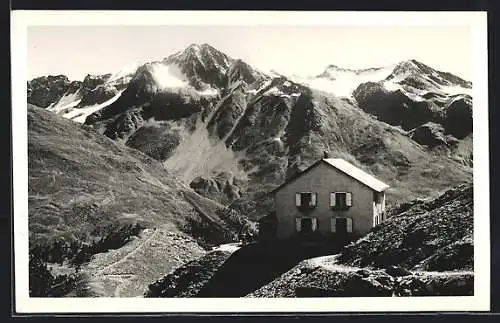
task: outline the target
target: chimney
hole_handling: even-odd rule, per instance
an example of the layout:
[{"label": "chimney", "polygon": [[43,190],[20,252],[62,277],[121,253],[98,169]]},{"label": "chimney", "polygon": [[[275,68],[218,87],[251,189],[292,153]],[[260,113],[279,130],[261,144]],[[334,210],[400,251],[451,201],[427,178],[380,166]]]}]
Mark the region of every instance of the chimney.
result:
[{"label": "chimney", "polygon": [[324,159],[326,159],[330,157],[329,152],[325,150],[324,153]]}]

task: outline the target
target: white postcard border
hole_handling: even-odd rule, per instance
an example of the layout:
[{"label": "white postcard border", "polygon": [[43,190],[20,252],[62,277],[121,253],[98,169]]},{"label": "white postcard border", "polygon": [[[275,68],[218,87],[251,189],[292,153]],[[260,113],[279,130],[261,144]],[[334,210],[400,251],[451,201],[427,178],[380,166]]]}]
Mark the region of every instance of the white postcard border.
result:
[{"label": "white postcard border", "polygon": [[[489,172],[488,115],[488,94],[487,37],[486,12],[299,12],[195,11],[162,11],[13,11],[11,17],[12,117],[14,225],[15,279],[15,312],[20,313],[135,313],[139,312],[160,313],[206,312],[211,313],[236,312],[369,312],[392,311],[400,312],[413,311],[488,311],[490,306]],[[452,25],[469,26],[474,40],[473,114],[474,188],[474,251],[475,281],[474,296],[446,297],[401,297],[385,298],[373,297],[351,298],[223,298],[144,299],[138,298],[30,298],[28,291],[28,175],[26,99],[27,26],[62,25],[179,25],[260,25],[264,24],[283,25],[338,25],[445,26]]]}]

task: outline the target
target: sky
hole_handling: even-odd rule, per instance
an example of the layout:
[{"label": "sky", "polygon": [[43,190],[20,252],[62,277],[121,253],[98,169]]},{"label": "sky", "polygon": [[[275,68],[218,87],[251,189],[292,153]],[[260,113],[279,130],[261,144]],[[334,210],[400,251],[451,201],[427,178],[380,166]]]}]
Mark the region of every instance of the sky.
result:
[{"label": "sky", "polygon": [[409,59],[416,59],[438,70],[450,72],[468,80],[472,78],[472,37],[468,26],[367,26],[283,25],[193,26],[172,25],[168,26],[29,26],[27,42],[28,67],[28,79],[44,75],[64,74],[72,80],[81,80],[88,74],[100,74],[117,72],[127,66],[162,59],[194,43],[207,43],[235,58],[239,58],[256,67],[265,70],[272,69],[284,74],[314,75],[321,73],[329,63],[346,68],[367,68],[388,65]]}]

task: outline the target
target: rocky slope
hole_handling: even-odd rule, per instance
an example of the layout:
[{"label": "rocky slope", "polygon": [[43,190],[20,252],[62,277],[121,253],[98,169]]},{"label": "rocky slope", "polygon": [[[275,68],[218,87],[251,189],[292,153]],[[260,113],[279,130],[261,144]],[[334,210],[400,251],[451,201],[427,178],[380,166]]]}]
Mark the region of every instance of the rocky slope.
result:
[{"label": "rocky slope", "polygon": [[[423,296],[472,296],[474,291],[474,279],[473,272],[411,272],[405,273],[387,270],[382,270],[348,267],[325,263],[320,259],[311,259],[300,264],[284,274],[280,278],[250,294],[246,297],[374,297]],[[318,260],[324,263],[318,264]]]},{"label": "rocky slope", "polygon": [[[289,176],[313,163],[327,150],[334,156],[341,157],[372,173],[392,186],[388,193],[388,202],[436,195],[440,190],[472,180],[472,139],[471,98],[465,92],[470,91],[470,83],[448,73],[439,72],[416,61],[402,62],[391,67],[362,70],[349,70],[330,65],[322,75],[309,79],[266,74],[240,60],[232,58],[207,44],[193,45],[162,60],[145,64],[123,77],[119,94],[100,106],[85,118],[85,123],[106,136],[141,151],[158,160],[179,179],[200,194],[229,206],[253,218],[261,217],[273,208],[273,201],[266,193],[280,184]],[[103,85],[111,84],[116,77],[110,77]]]},{"label": "rocky slope", "polygon": [[178,268],[173,272],[157,281],[149,285],[144,297],[195,297],[220,268],[230,256],[232,252],[220,251],[215,251],[209,253]]},{"label": "rocky slope", "polygon": [[473,270],[473,189],[471,185],[463,185],[447,191],[436,199],[429,201],[418,200],[393,207],[388,214],[393,214],[387,221],[372,229],[368,235],[354,243],[345,247],[339,259],[340,263],[357,266],[363,266],[384,267],[392,265],[399,265],[409,269],[434,271],[449,270]]},{"label": "rocky slope", "polygon": [[[233,241],[242,229],[249,231],[256,229],[235,211],[227,212],[223,206],[196,194],[186,185],[176,181],[170,173],[165,170],[159,162],[136,150],[117,143],[91,129],[55,115],[43,109],[28,105],[28,145],[29,189],[28,194],[29,216],[29,238],[30,252],[33,262],[32,280],[36,281],[36,274],[46,275],[43,263],[56,264],[90,273],[88,264],[96,261],[95,255],[102,254],[101,267],[121,260],[111,250],[115,249],[125,257],[135,240],[142,247],[131,256],[120,262],[123,266],[114,265],[113,269],[128,270],[129,275],[138,275],[132,286],[144,285],[157,279],[172,269],[203,254],[203,247],[207,249],[221,243]],[[175,250],[176,257],[165,257],[166,250]],[[150,238],[148,231],[154,229],[156,233]],[[149,264],[145,273],[141,264]],[[130,287],[129,293],[137,288]]]}]

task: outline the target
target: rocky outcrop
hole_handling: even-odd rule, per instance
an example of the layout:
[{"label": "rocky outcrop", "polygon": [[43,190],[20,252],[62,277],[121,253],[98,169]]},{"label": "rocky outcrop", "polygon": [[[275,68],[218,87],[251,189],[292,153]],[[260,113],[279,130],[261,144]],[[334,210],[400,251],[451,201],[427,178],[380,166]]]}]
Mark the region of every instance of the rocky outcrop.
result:
[{"label": "rocky outcrop", "polygon": [[211,178],[207,178],[200,176],[193,179],[189,184],[192,189],[201,195],[223,203],[228,204],[241,197],[241,192],[242,188],[239,186],[245,183],[236,179],[233,174],[226,172],[222,172]]},{"label": "rocky outcrop", "polygon": [[189,186],[199,194],[209,198],[216,199],[217,199],[221,192],[219,185],[215,180],[202,177],[199,176],[192,180]]},{"label": "rocky outcrop", "polygon": [[228,81],[229,85],[233,84],[241,80],[247,84],[251,84],[257,80],[255,73],[251,67],[246,63],[239,59],[233,62],[229,68],[227,73]]},{"label": "rocky outcrop", "polygon": [[70,82],[68,78],[64,75],[59,75],[55,76],[45,76],[36,78],[32,80],[27,83],[27,102],[36,106],[44,108],[48,107],[51,104],[58,101],[68,90],[70,87]]},{"label": "rocky outcrop", "polygon": [[371,82],[360,84],[353,93],[354,98],[356,99],[360,107],[365,111],[378,117],[380,120],[396,126],[400,126],[405,130],[409,130],[430,121],[441,122],[441,116],[439,107],[433,102],[429,100],[422,101],[418,100],[413,100],[400,89],[393,91],[387,91],[381,83]]},{"label": "rocky outcrop", "polygon": [[447,145],[447,139],[444,133],[446,131],[442,125],[431,122],[428,122],[414,129],[411,135],[411,139],[412,139],[419,143],[419,144],[427,146],[431,148],[440,145]]},{"label": "rocky outcrop", "polygon": [[468,135],[472,133],[472,101],[471,97],[467,96],[458,96],[451,99],[451,100],[444,109],[445,118],[443,123],[446,131],[454,136],[459,139],[463,139]]}]

